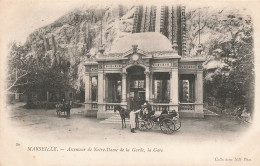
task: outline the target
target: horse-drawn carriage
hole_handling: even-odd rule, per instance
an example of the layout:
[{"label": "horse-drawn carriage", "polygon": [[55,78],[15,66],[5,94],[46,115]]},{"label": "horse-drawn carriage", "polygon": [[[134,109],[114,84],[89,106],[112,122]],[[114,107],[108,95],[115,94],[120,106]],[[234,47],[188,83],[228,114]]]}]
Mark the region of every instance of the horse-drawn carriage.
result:
[{"label": "horse-drawn carriage", "polygon": [[[153,113],[147,114],[143,112],[145,111],[141,110],[139,114],[138,118],[136,118],[136,125],[141,131],[148,130],[152,129],[154,125],[158,125],[163,132],[167,134],[171,134],[175,131],[179,130],[181,126],[181,122],[179,118],[178,113],[174,110],[170,112],[166,111],[161,111],[163,112],[159,115],[154,115],[154,112],[156,111],[150,111]],[[130,110],[127,110],[118,105],[114,107],[114,112],[119,111],[122,121],[122,128],[126,127],[125,120],[126,117],[129,117],[129,114]]]},{"label": "horse-drawn carriage", "polygon": [[56,112],[58,117],[61,117],[63,113],[63,116],[70,117],[70,113],[71,107],[72,106],[71,102],[67,103],[61,103],[56,105]]},{"label": "horse-drawn carriage", "polygon": [[162,113],[159,115],[152,115],[147,118],[144,118],[140,117],[138,122],[138,126],[141,131],[148,130],[152,129],[154,125],[156,125],[160,126],[160,129],[166,134],[171,134],[175,131],[179,130],[181,126],[181,122],[178,116],[177,117],[178,113],[174,110],[168,113]]}]

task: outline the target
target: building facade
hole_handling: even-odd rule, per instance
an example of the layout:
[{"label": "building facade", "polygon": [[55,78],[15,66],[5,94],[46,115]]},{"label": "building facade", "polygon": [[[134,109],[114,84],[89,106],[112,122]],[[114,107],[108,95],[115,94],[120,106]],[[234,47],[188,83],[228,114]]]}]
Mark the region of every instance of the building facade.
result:
[{"label": "building facade", "polygon": [[139,7],[136,8],[134,19],[133,33],[119,39],[113,43],[113,45],[108,53],[104,53],[104,48],[100,47],[99,51],[94,60],[90,60],[85,63],[85,108],[88,116],[96,116],[100,119],[107,118],[114,115],[114,106],[119,105],[128,109],[139,109],[142,104],[147,100],[152,105],[152,109],[156,111],[169,110],[175,110],[179,112],[181,117],[204,117],[203,110],[203,69],[202,64],[205,59],[199,58],[191,58],[186,56],[186,44],[185,40],[186,36],[185,23],[185,11],[183,7],[159,7],[157,10],[156,7]]}]

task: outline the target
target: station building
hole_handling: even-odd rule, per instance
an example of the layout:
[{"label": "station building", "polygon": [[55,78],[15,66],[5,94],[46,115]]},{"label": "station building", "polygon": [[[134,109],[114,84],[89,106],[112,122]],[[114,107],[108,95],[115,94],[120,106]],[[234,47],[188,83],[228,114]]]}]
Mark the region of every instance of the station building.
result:
[{"label": "station building", "polygon": [[[204,118],[203,107],[203,65],[204,59],[199,57],[190,57],[186,52],[186,34],[185,7],[153,7],[147,8],[149,15],[139,8],[145,8],[140,6],[136,8],[134,19],[133,33],[121,38],[114,42],[109,52],[104,52],[105,48],[101,46],[94,60],[90,60],[85,63],[85,107],[87,116],[97,116],[98,119],[104,119],[114,115],[114,106],[119,105],[128,109],[138,109],[145,101],[149,101],[154,111],[171,110],[179,111],[180,117],[195,117]],[[144,25],[149,25],[148,28],[143,28]],[[141,17],[146,14],[145,20]],[[147,19],[152,21],[147,23]]]}]

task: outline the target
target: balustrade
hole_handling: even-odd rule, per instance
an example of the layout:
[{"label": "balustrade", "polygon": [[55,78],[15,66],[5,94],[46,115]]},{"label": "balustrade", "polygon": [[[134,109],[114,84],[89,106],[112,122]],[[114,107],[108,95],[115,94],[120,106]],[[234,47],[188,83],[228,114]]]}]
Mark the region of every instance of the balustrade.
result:
[{"label": "balustrade", "polygon": [[114,111],[114,107],[117,105],[122,105],[119,103],[105,103],[105,111]]},{"label": "balustrade", "polygon": [[114,107],[115,105],[106,104],[106,111],[114,111]]},{"label": "balustrade", "polygon": [[188,103],[182,104],[182,102],[179,106],[179,109],[182,110],[194,110],[195,108],[195,104],[193,103]]},{"label": "balustrade", "polygon": [[98,104],[96,103],[91,103],[91,108],[93,109],[97,109],[98,108]]},{"label": "balustrade", "polygon": [[165,110],[169,111],[169,109],[170,105],[164,105],[166,104],[159,105],[161,104],[158,104],[154,105],[150,105],[152,106],[152,110],[157,111],[161,111]]}]

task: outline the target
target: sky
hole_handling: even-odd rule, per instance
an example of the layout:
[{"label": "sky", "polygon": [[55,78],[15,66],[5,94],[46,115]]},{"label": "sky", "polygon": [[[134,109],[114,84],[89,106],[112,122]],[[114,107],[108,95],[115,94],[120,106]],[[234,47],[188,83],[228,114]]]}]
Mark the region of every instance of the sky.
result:
[{"label": "sky", "polygon": [[8,36],[9,37],[9,41],[17,41],[23,43],[27,40],[26,39],[30,33],[39,28],[49,24],[53,22],[62,16],[74,9],[80,6],[78,5],[80,4],[66,3],[41,3],[34,6],[22,19],[22,20],[17,21],[17,24],[13,27],[12,28]]},{"label": "sky", "polygon": [[[24,2],[16,3],[20,1],[13,3],[9,3],[6,7],[2,7],[4,11],[2,13],[8,13],[3,17],[6,25],[8,24],[11,25],[8,31],[8,41],[10,42],[14,40],[23,43],[27,40],[26,39],[30,33],[39,28],[49,24],[53,22],[62,16],[77,8],[86,8],[94,5],[98,8],[104,6],[104,5],[109,6],[117,5],[117,3],[113,3],[108,1],[106,3],[102,3],[98,0],[73,0],[75,1],[68,0],[54,1],[48,2],[48,0],[45,2],[42,0],[41,2],[33,1],[26,1],[26,5]],[[1,2],[0,4],[0,12],[1,10]],[[127,5],[127,2],[123,4]],[[13,21],[16,24],[12,24]],[[0,15],[1,16],[1,11]],[[9,13],[9,18],[8,16]]]}]

